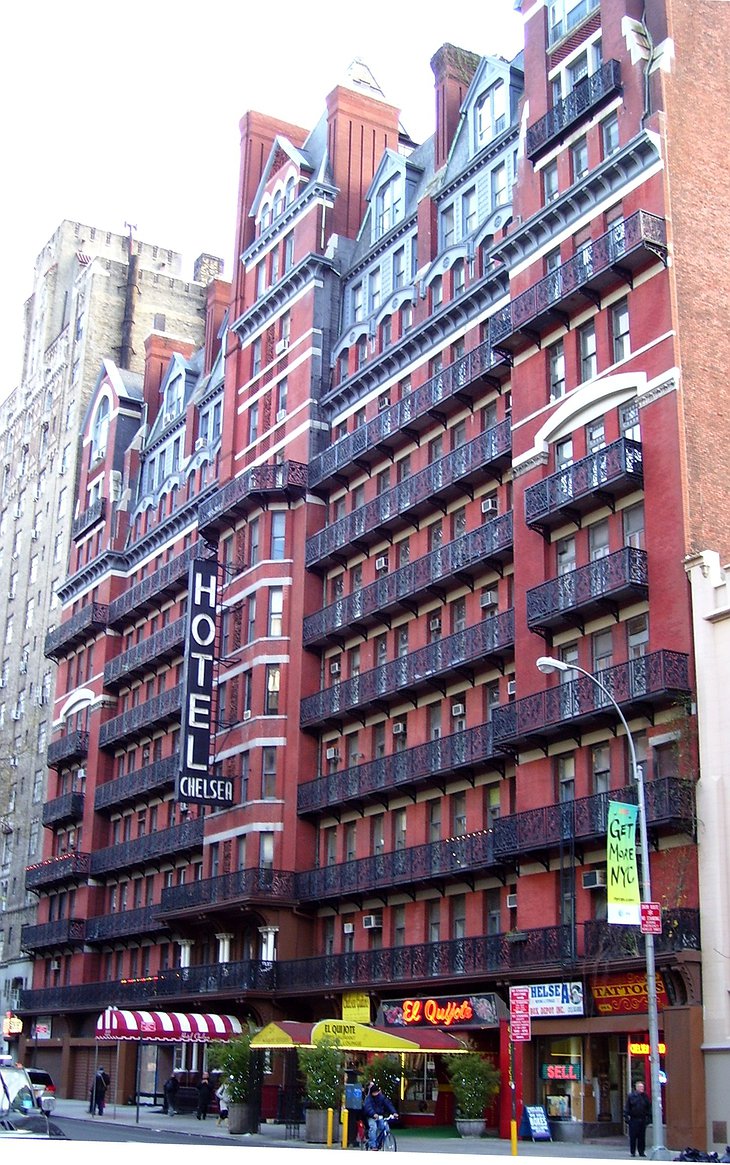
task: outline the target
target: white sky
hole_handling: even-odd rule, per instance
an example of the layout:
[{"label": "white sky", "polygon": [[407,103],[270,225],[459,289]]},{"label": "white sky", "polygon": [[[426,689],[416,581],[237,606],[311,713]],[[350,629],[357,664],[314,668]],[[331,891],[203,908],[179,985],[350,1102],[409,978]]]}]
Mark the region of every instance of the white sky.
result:
[{"label": "white sky", "polygon": [[522,44],[521,19],[513,10],[513,0],[453,0],[446,4],[398,0],[267,0],[39,0],[11,5],[0,21],[0,156],[2,160],[2,278],[0,282],[1,400],[16,386],[21,370],[22,304],[30,293],[35,258],[64,217],[124,234],[126,222],[136,224],[139,239],[182,252],[188,277],[195,257],[203,251],[224,257],[226,278],[231,276],[239,157],[238,119],[254,108],[310,129],[324,110],[325,99],[355,57],[363,58],[389,101],[400,108],[403,127],[419,142],[434,130],[434,82],[429,60],[446,41],[479,54],[516,55]]}]

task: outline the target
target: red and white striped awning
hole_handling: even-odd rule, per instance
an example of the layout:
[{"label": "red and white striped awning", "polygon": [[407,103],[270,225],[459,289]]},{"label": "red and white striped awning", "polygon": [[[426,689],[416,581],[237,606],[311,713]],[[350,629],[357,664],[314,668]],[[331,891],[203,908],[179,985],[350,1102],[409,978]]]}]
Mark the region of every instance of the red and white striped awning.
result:
[{"label": "red and white striped awning", "polygon": [[226,1039],[242,1033],[241,1022],[235,1016],[206,1013],[191,1013],[135,1011],[108,1008],[98,1018],[96,1028],[96,1038],[102,1040],[135,1040],[155,1042],[207,1042],[213,1040]]}]

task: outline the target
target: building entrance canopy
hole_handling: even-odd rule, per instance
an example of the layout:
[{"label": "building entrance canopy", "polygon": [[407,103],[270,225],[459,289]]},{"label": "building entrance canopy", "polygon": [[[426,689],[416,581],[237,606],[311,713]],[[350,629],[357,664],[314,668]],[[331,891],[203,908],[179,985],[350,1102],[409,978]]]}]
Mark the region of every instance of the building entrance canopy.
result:
[{"label": "building entrance canopy", "polygon": [[336,1041],[341,1048],[355,1051],[409,1053],[463,1053],[470,1050],[463,1041],[452,1035],[435,1029],[407,1029],[407,1035],[403,1035],[403,1029],[395,1029],[377,1025],[368,1025],[340,1020],[322,1020],[314,1024],[294,1021],[282,1021],[270,1023],[254,1036],[251,1042],[251,1048],[313,1047],[325,1039]]},{"label": "building entrance canopy", "polygon": [[242,1033],[241,1023],[235,1016],[204,1013],[178,1013],[119,1010],[108,1007],[99,1017],[96,1026],[96,1038],[100,1040],[136,1040],[154,1042],[207,1042],[221,1039],[225,1040]]}]

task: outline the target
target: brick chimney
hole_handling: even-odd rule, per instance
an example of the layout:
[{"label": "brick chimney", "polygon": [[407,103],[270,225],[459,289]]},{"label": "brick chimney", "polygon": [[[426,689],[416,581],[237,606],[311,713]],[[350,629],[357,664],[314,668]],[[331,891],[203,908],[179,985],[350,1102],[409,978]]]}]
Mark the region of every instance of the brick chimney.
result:
[{"label": "brick chimney", "polygon": [[436,103],[435,166],[437,171],[445,164],[458,126],[461,106],[480,60],[478,55],[446,43],[439,49],[430,62],[435,78]]},{"label": "brick chimney", "polygon": [[231,283],[220,279],[214,279],[208,286],[206,305],[205,347],[204,356],[204,374],[210,373],[221,346],[221,340],[219,336],[220,328],[231,298]]},{"label": "brick chimney", "polygon": [[348,238],[354,238],[360,228],[365,210],[365,197],[385,150],[389,147],[397,151],[399,139],[399,111],[379,97],[371,96],[365,89],[339,85],[327,97],[327,129],[328,153],[334,184],[339,190],[332,219],[327,230],[327,235],[335,234]]}]

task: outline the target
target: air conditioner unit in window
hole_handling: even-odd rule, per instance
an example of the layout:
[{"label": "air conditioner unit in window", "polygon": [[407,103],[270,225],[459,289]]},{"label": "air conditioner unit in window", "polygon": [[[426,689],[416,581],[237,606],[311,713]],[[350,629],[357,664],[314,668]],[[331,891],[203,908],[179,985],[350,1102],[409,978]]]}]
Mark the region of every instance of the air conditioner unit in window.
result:
[{"label": "air conditioner unit in window", "polygon": [[392,734],[397,735],[404,734],[406,729],[406,725],[401,722],[395,722],[392,727]]},{"label": "air conditioner unit in window", "polygon": [[509,680],[507,684],[507,692],[508,696],[512,696],[516,694],[516,680]]},{"label": "air conditioner unit in window", "polygon": [[205,448],[207,445],[207,439],[203,437],[198,437],[195,442],[195,452]]},{"label": "air conditioner unit in window", "polygon": [[605,888],[607,884],[606,871],[600,869],[596,869],[583,872],[582,877],[582,882],[583,888],[589,890],[601,888]]},{"label": "air conditioner unit in window", "polygon": [[287,415],[287,410],[282,408],[278,411],[276,415],[276,419],[277,423],[285,420]]},{"label": "air conditioner unit in window", "polygon": [[179,805],[178,805],[180,813],[184,814],[189,811],[189,807],[188,803],[184,802],[179,802]]},{"label": "air conditioner unit in window", "polygon": [[376,558],[375,563],[375,567],[376,571],[388,570],[388,555],[384,555]]},{"label": "air conditioner unit in window", "polygon": [[289,344],[289,338],[282,338],[275,344],[275,355],[280,355],[288,350]]},{"label": "air conditioner unit in window", "polygon": [[507,896],[507,909],[517,909],[517,893],[509,893]]},{"label": "air conditioner unit in window", "polygon": [[378,407],[379,411],[382,411],[390,406],[390,396],[385,395],[378,398]]},{"label": "air conditioner unit in window", "polygon": [[250,719],[252,715],[252,713],[250,709],[246,709],[243,713],[243,720],[246,721]]},{"label": "air conditioner unit in window", "polygon": [[463,716],[465,713],[465,707],[463,703],[455,703],[451,709],[451,715],[455,718]]},{"label": "air conditioner unit in window", "polygon": [[430,631],[441,631],[441,619],[438,617],[434,617],[430,619],[429,626]]},{"label": "air conditioner unit in window", "polygon": [[329,761],[335,761],[339,760],[339,752],[337,748],[333,747],[326,748],[326,759]]},{"label": "air conditioner unit in window", "polygon": [[50,964],[50,969],[55,972],[60,970],[60,959],[53,959]]},{"label": "air conditioner unit in window", "polygon": [[171,411],[165,411],[163,415],[163,425],[167,425],[171,423],[174,418],[174,413]]},{"label": "air conditioner unit in window", "polygon": [[498,605],[498,593],[496,589],[489,589],[483,593],[480,599],[480,605],[482,609],[493,607]]},{"label": "air conditioner unit in window", "polygon": [[19,766],[19,759],[17,755],[11,755],[9,759],[9,765],[14,768]]},{"label": "air conditioner unit in window", "polygon": [[336,661],[330,663],[330,674],[334,676],[339,675],[341,670],[340,663]]},{"label": "air conditioner unit in window", "polygon": [[382,919],[379,915],[363,915],[363,929],[382,929]]},{"label": "air conditioner unit in window", "polygon": [[31,532],[31,540],[34,541],[38,540],[40,536],[40,532],[38,528],[33,528]]},{"label": "air conditioner unit in window", "polygon": [[481,510],[482,514],[496,514],[498,506],[497,499],[493,497],[483,499],[481,506]]},{"label": "air conditioner unit in window", "polygon": [[354,933],[354,924],[351,922],[345,922],[343,925],[343,934],[350,935]]}]

